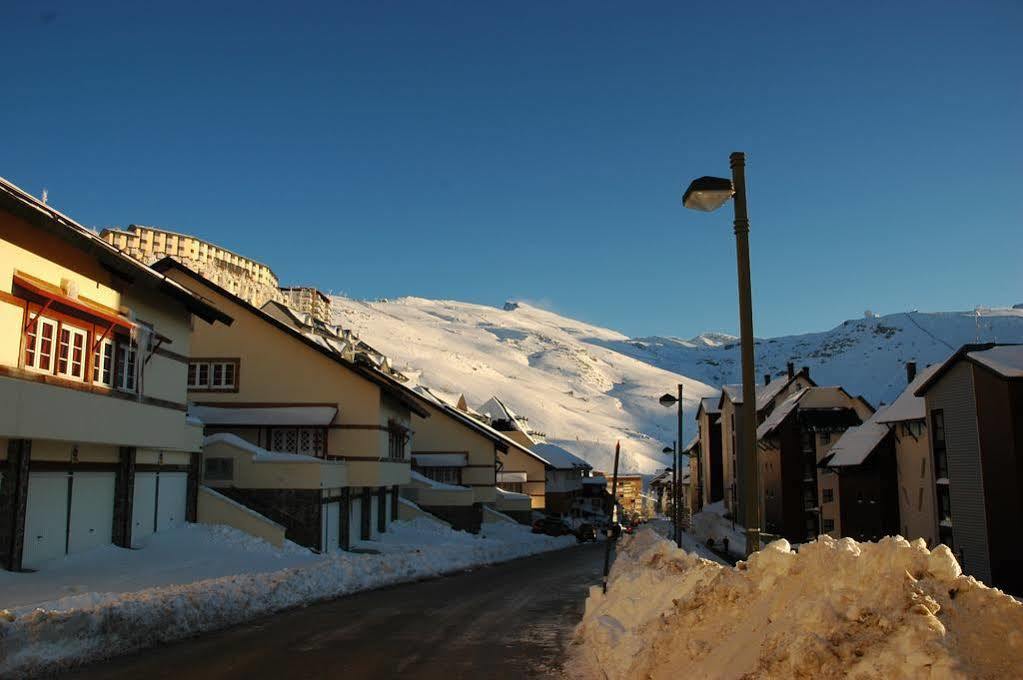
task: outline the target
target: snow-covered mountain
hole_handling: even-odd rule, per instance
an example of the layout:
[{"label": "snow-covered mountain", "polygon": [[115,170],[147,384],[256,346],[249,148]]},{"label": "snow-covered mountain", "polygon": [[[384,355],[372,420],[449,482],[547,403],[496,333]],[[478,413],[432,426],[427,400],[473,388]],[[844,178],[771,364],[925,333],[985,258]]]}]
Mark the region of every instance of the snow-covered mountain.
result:
[{"label": "snow-covered mountain", "polygon": [[[649,473],[667,464],[661,449],[675,438],[674,410],[661,407],[656,398],[684,384],[687,441],[694,432],[693,419],[700,397],[716,395],[721,384],[740,380],[738,339],[723,333],[705,333],[689,340],[657,337],[633,339],[615,331],[581,322],[523,303],[507,303],[503,309],[468,303],[409,298],[369,303],[336,296],[333,301],[334,320],[392,358],[395,367],[423,384],[454,398],[463,393],[474,408],[496,393],[514,412],[529,417],[529,428],[546,433],[547,439],[590,461],[597,469],[609,470],[615,441],[623,441],[622,471]],[[783,374],[789,361],[808,367],[818,384],[840,384],[876,404],[893,400],[905,383],[905,361],[916,361],[921,368],[944,358],[964,342],[982,341],[1023,342],[1023,310],[1000,309],[958,313],[909,313],[849,320],[827,332],[757,340],[757,374]]]}]

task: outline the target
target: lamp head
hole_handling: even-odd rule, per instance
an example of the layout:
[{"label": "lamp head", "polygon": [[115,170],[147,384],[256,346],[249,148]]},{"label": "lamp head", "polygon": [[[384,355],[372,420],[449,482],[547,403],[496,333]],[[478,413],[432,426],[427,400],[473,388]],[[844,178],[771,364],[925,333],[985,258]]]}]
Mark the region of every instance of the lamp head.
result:
[{"label": "lamp head", "polygon": [[683,205],[687,208],[707,212],[716,210],[726,203],[735,193],[730,179],[706,176],[693,180],[683,196]]},{"label": "lamp head", "polygon": [[665,447],[662,449],[662,453],[667,454],[674,453],[674,449],[670,447]]},{"label": "lamp head", "polygon": [[678,400],[674,395],[666,393],[659,398],[659,402],[662,406],[669,407],[674,405]]}]

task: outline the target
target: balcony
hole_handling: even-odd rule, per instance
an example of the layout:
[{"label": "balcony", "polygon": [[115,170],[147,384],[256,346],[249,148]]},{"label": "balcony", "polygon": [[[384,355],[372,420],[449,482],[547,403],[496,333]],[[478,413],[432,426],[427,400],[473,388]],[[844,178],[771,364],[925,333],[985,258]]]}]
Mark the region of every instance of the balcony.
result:
[{"label": "balcony", "polygon": [[348,469],[348,486],[357,487],[382,487],[408,484],[410,480],[410,473],[411,465],[410,461],[404,460],[346,457],[345,462]]},{"label": "balcony", "polygon": [[334,489],[347,486],[347,463],[339,461],[332,461],[299,454],[271,452],[250,443],[233,434],[221,433],[206,438],[203,452],[205,461],[203,483],[211,487],[233,487],[244,489]]}]

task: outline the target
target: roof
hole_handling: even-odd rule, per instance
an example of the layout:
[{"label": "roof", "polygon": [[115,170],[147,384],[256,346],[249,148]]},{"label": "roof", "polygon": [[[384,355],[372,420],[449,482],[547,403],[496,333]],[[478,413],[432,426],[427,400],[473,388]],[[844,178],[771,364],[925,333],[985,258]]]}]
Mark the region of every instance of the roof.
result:
[{"label": "roof", "polygon": [[573,454],[561,447],[548,443],[539,443],[530,448],[537,454],[549,462],[554,469],[578,469],[591,470],[592,466],[585,460]]},{"label": "roof", "polygon": [[700,440],[698,433],[686,444],[682,450],[682,453],[686,453],[690,451],[699,444]]},{"label": "roof", "polygon": [[325,426],[331,424],[338,412],[338,407],[331,405],[293,405],[281,407],[232,407],[228,401],[223,406],[203,405],[189,405],[189,415],[197,418],[205,425],[220,426],[229,425],[233,426],[246,425],[273,426],[279,425],[298,426]]},{"label": "roof", "polygon": [[890,430],[884,425],[876,421],[872,418],[861,425],[854,426],[845,431],[829,451],[830,457],[827,467],[846,467],[859,465],[863,463],[883,440]]},{"label": "roof", "polygon": [[934,374],[940,364],[933,364],[918,373],[916,377],[907,386],[894,402],[882,411],[878,412],[876,420],[881,423],[889,423],[914,420],[924,420],[926,415],[924,398],[915,396],[915,391]]},{"label": "roof", "polygon": [[715,397],[705,397],[701,399],[698,411],[702,410],[711,415],[719,414],[720,412],[719,404],[720,400],[720,396]]},{"label": "roof", "polygon": [[444,414],[494,442],[500,450],[506,451],[508,447],[507,440],[501,433],[489,426],[473,418],[467,414],[452,406],[431,391],[428,387],[421,385],[415,389]]},{"label": "roof", "polygon": [[328,357],[343,367],[375,384],[407,407],[414,413],[424,418],[429,417],[429,413],[426,409],[427,401],[422,396],[382,371],[346,359],[322,337],[306,334],[245,301],[170,257],[166,257],[154,264],[153,268],[160,272],[175,269],[214,291],[250,313]]},{"label": "roof", "polygon": [[[933,384],[939,380],[949,369],[961,360],[965,359],[989,369],[1009,379],[1015,379],[1021,377],[1019,364],[1020,358],[1018,351],[1008,349],[1021,346],[1015,345],[991,343],[982,344],[967,344],[962,346],[952,354],[942,363],[934,371],[914,392],[914,396],[923,397]],[[994,349],[999,349],[998,352],[988,353]]]},{"label": "roof", "polygon": [[793,411],[809,390],[809,388],[801,388],[787,397],[781,404],[774,409],[770,415],[757,429],[757,441],[773,433]]},{"label": "roof", "polygon": [[[757,409],[758,411],[764,408],[792,382],[798,377],[802,377],[813,386],[817,386],[803,370],[790,377],[777,378],[766,384],[758,384],[755,389]],[[740,404],[744,402],[742,384],[729,384],[722,387],[722,395],[718,403],[719,409],[722,401],[726,396],[734,404]]]},{"label": "roof", "polygon": [[229,325],[234,320],[211,303],[150,267],[121,252],[92,231],[40,201],[0,176],[0,205],[28,222],[61,238],[100,261],[102,265],[114,275],[129,284],[138,283],[154,289],[184,304],[188,311],[209,323],[219,321]]}]

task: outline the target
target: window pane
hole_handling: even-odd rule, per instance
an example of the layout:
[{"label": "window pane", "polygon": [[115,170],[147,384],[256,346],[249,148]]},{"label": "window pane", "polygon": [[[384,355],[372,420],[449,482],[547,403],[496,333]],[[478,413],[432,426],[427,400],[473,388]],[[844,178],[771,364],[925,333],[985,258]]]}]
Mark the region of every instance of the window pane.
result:
[{"label": "window pane", "polygon": [[58,351],[58,373],[66,374],[68,370],[68,363],[70,346],[70,330],[65,327],[60,329]]},{"label": "window pane", "polygon": [[56,324],[50,320],[44,319],[39,319],[37,332],[39,333],[38,354],[38,362],[37,367],[42,370],[50,371],[52,366],[53,344],[56,328]]},{"label": "window pane", "polygon": [[189,386],[196,386],[196,363],[189,363],[187,371],[187,382]]},{"label": "window pane", "polygon": [[29,367],[35,367],[35,362],[38,325],[38,320],[30,323],[27,333],[25,347],[26,347],[25,364]]},{"label": "window pane", "polygon": [[235,383],[235,364],[232,362],[228,362],[223,365],[224,374],[223,385],[226,387],[234,387]]},{"label": "window pane", "polygon": [[209,363],[202,363],[198,365],[199,378],[198,376],[198,385],[204,387],[209,385]]}]

